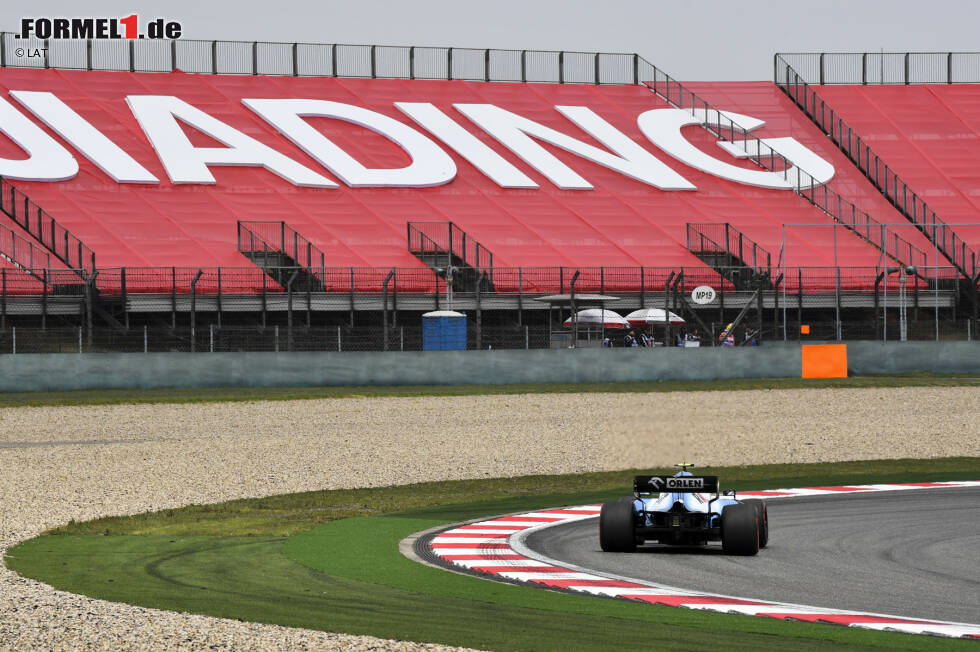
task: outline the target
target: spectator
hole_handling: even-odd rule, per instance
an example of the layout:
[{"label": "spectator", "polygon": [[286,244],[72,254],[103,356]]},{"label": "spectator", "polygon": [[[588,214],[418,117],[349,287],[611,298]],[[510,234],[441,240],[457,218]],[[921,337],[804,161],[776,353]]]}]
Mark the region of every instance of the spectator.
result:
[{"label": "spectator", "polygon": [[612,346],[612,341],[611,339],[608,335],[603,338],[602,345],[603,348],[611,348]]},{"label": "spectator", "polygon": [[635,331],[631,330],[625,335],[624,341],[624,347],[635,348],[639,346],[636,336]]},{"label": "spectator", "polygon": [[648,331],[642,331],[640,337],[641,337],[642,345],[646,347],[651,347],[651,348],[655,346],[655,341]]}]

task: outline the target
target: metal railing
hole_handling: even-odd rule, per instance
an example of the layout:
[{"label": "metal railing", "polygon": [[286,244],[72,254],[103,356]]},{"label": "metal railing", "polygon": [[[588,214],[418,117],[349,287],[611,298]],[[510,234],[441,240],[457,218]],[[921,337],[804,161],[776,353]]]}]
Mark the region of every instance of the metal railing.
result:
[{"label": "metal railing", "polygon": [[812,56],[808,55],[787,55],[777,54],[775,58],[776,74],[775,82],[831,139],[900,212],[916,226],[931,242],[935,243],[942,254],[966,275],[976,276],[978,263],[977,252],[958,236],[952,226],[943,221],[927,203],[917,194],[887,164],[834,109],[821,98],[813,85],[790,65],[785,56]]},{"label": "metal railing", "polygon": [[730,224],[731,223],[687,223],[687,248],[693,253],[714,256],[727,256],[726,266],[745,265],[757,272],[772,275],[772,257],[770,253]]},{"label": "metal railing", "polygon": [[[681,291],[690,290],[699,285],[712,284],[722,291],[733,288],[723,277],[730,270],[745,270],[744,266],[710,268],[704,265],[683,267],[495,267],[493,290],[483,290],[485,295],[550,294],[569,292],[573,275],[579,274],[575,284],[575,292],[624,293],[662,293],[667,279],[683,272]],[[285,288],[270,278],[268,271],[255,266],[242,267],[144,267],[100,268],[93,284],[103,299],[125,296],[131,299],[141,295],[189,295],[193,291],[201,296],[222,295],[255,298],[263,294],[286,292]],[[385,277],[393,272],[390,287],[400,293],[428,294],[445,291],[444,280],[429,267],[419,266],[386,268],[348,267],[325,267],[321,280],[295,286],[293,291],[340,295],[369,296],[383,294]],[[815,293],[834,289],[839,281],[842,288],[859,292],[872,288],[880,266],[848,267],[794,267],[772,269],[785,274],[787,287]],[[61,293],[81,294],[85,287],[74,271],[65,269],[35,270],[33,274],[20,269],[0,267],[0,295],[5,291],[8,296],[38,296],[56,286]],[[954,267],[922,266],[915,277],[926,287],[952,289],[963,278]],[[48,290],[42,290],[41,274],[46,274]],[[302,268],[294,267],[270,268],[287,272]]]},{"label": "metal railing", "polygon": [[[605,84],[636,84],[640,82],[639,68],[640,56],[630,53],[484,49],[440,47],[188,40],[66,40],[15,39],[13,33],[0,33],[0,66],[143,72],[167,72],[180,70],[191,73],[410,79]],[[44,56],[28,58],[14,56],[17,48],[39,50]]]},{"label": "metal railing", "polygon": [[[24,296],[7,294],[9,271],[31,278],[20,270],[0,269],[0,353],[155,351],[332,351],[421,349],[421,313],[431,309],[403,289],[403,301],[367,302],[359,295],[357,308],[375,314],[372,319],[355,318],[353,302],[349,322],[342,307],[326,305],[323,296],[288,294],[281,287],[263,294],[261,311],[243,312],[243,305],[255,305],[255,296],[221,294],[221,285],[214,286],[213,277],[197,291],[192,280],[190,296],[171,296],[172,323],[161,325],[159,301],[151,306],[152,319],[137,317],[138,310],[124,316],[126,327],[107,328],[79,318],[79,306],[91,310],[92,292],[78,297],[71,311],[51,312],[60,316],[53,328],[45,327],[44,313],[25,311]],[[703,280],[687,279],[684,270],[673,269],[665,278],[681,280],[676,284],[665,283],[646,294],[621,292],[610,307],[624,314],[643,305],[663,307],[683,316],[687,324],[669,331],[654,324],[651,331],[657,342],[674,346],[677,334],[701,335],[703,347],[714,341],[736,314],[748,313],[736,341],[867,339],[977,339],[977,313],[957,312],[955,300],[962,287],[953,268],[917,270],[890,268],[800,268],[784,270],[788,282],[758,290],[725,288],[723,269],[714,276],[719,295],[710,305],[695,305],[683,296]],[[530,301],[524,307],[539,308],[516,320],[517,312],[503,313],[499,302],[489,317],[470,296],[463,308],[468,311],[468,348],[542,348],[568,345],[567,330],[561,326],[568,316],[568,309]],[[108,278],[138,278],[140,270],[100,270]],[[53,292],[41,306],[66,305],[66,297]],[[175,270],[174,277],[185,281],[191,272],[199,280],[202,270]],[[646,269],[648,277],[662,282],[666,269]],[[390,309],[391,320],[379,325],[377,312]],[[156,297],[130,294],[131,306]],[[226,278],[235,276],[232,269],[223,268]],[[578,345],[599,345],[599,339]],[[614,346],[625,344],[613,335]],[[104,309],[113,310],[113,304],[102,303]],[[138,323],[129,327],[131,315]]]},{"label": "metal railing", "polygon": [[883,238],[884,230],[877,220],[825,184],[818,184],[816,179],[780,154],[719,110],[653,65],[642,61],[641,72],[650,72],[643,82],[669,104],[687,111],[702,120],[702,126],[716,137],[738,144],[745,150],[748,159],[765,169],[778,174],[793,185],[794,191],[820,210],[895,260],[906,265],[925,265],[928,259],[923,251],[895,233],[888,241]]},{"label": "metal railing", "polygon": [[96,267],[95,253],[77,237],[6,179],[0,178],[0,209],[15,222],[47,248],[52,254],[71,268],[91,273]]},{"label": "metal railing", "polygon": [[462,264],[480,271],[490,271],[494,268],[492,252],[451,221],[443,222],[408,222],[406,227],[409,252],[421,257],[447,255],[448,264]]},{"label": "metal railing", "polygon": [[906,52],[824,53],[813,52],[809,53],[779,53],[774,56],[774,75],[779,82],[782,65],[789,65],[811,84],[830,84],[865,85],[869,84],[886,85],[980,83],[980,52]]},{"label": "metal railing", "polygon": [[238,223],[238,251],[254,259],[255,255],[277,252],[289,257],[294,264],[309,271],[325,269],[327,259],[326,254],[309,240],[284,221],[240,221]]},{"label": "metal railing", "polygon": [[28,271],[36,269],[49,269],[53,267],[51,254],[46,250],[40,247],[31,240],[25,238],[6,226],[0,225],[0,256],[21,269]]}]

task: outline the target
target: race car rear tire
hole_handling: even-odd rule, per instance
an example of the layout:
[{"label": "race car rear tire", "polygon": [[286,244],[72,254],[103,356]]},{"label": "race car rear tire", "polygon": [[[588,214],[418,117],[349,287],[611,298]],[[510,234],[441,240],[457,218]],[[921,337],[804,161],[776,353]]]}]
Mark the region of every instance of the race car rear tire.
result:
[{"label": "race car rear tire", "polygon": [[759,548],[759,521],[757,509],[754,505],[739,503],[725,508],[722,515],[722,542],[724,551],[729,554],[747,556],[757,555]]},{"label": "race car rear tire", "polygon": [[756,499],[748,499],[741,502],[756,506],[759,522],[759,549],[767,547],[769,537],[768,528],[768,520],[766,502]]},{"label": "race car rear tire", "polygon": [[599,523],[599,536],[601,549],[606,552],[633,552],[636,548],[633,507],[632,502],[615,501],[603,504],[601,509]]}]

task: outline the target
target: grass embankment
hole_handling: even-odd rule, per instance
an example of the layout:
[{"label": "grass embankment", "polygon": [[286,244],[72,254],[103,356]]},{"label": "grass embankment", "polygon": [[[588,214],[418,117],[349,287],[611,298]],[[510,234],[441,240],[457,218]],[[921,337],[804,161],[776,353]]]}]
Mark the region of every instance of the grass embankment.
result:
[{"label": "grass embankment", "polygon": [[980,387],[980,375],[966,375],[909,374],[904,375],[862,376],[838,379],[771,378],[698,381],[658,381],[623,383],[572,383],[489,385],[360,386],[278,388],[216,388],[137,390],[94,390],[55,392],[0,393],[0,407],[134,404],[224,402],[271,400],[302,400],[336,398],[446,396],[546,393],[640,393],[659,392],[764,390],[810,388],[925,387]]},{"label": "grass embankment", "polygon": [[[707,649],[960,649],[975,643],[666,608],[495,583],[427,567],[406,559],[398,551],[398,542],[411,533],[445,523],[520,510],[608,500],[628,493],[634,471],[428,483],[408,486],[314,492],[235,501],[69,525],[10,549],[6,562],[14,570],[72,592],[151,607],[308,628],[493,649],[599,649],[619,648]],[[930,460],[889,460],[830,464],[782,465],[704,469],[721,475],[725,488],[744,489],[903,481],[974,479],[980,477],[980,457]]]}]

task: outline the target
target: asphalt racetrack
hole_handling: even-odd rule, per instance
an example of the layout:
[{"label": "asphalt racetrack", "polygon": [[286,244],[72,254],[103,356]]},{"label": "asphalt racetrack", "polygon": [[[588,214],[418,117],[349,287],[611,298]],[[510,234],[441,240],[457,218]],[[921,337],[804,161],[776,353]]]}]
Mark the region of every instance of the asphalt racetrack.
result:
[{"label": "asphalt racetrack", "polygon": [[770,545],[754,557],[730,557],[722,553],[720,542],[703,547],[681,548],[648,544],[634,553],[602,553],[598,541],[598,519],[587,519],[529,534],[524,544],[536,553],[598,572],[701,591],[748,598],[976,624],[980,622],[980,488],[912,490],[842,496],[787,498],[769,501]]}]

